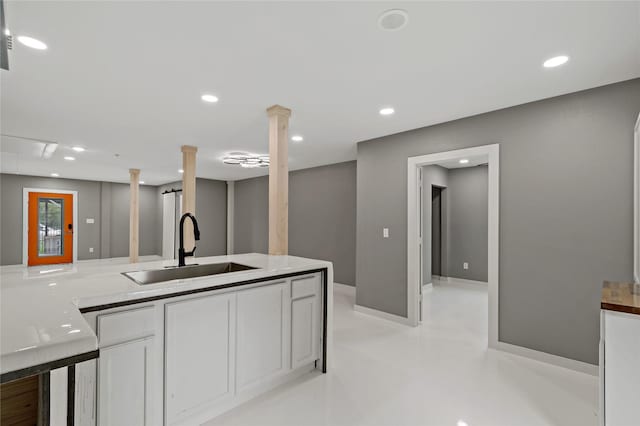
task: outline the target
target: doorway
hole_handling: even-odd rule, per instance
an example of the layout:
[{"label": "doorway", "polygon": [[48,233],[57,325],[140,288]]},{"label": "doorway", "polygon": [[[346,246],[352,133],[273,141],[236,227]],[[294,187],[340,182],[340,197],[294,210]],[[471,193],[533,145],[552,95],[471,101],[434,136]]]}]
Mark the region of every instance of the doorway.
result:
[{"label": "doorway", "polygon": [[432,219],[431,224],[432,228],[431,235],[431,276],[440,277],[444,275],[442,272],[442,246],[443,240],[442,223],[443,225],[442,216],[443,196],[444,188],[438,186],[432,185],[431,194],[432,210]]},{"label": "doorway", "polygon": [[[498,347],[499,257],[499,144],[490,145],[412,157],[408,157],[407,194],[408,204],[407,237],[407,300],[408,322],[415,327],[419,323],[422,310],[422,288],[421,277],[423,273],[422,268],[423,237],[421,232],[422,224],[422,207],[421,198],[424,166],[437,165],[448,162],[464,164],[467,158],[483,158],[488,167],[487,190],[488,207],[486,219],[487,227],[487,251],[488,315],[488,347]],[[432,246],[428,239],[424,238],[424,243]],[[427,205],[431,208],[432,204],[424,198]],[[442,265],[442,251],[439,258]],[[426,229],[431,230],[426,221]]]},{"label": "doorway", "polygon": [[74,234],[75,227],[74,214],[75,210],[74,193],[28,191],[26,212],[27,216],[26,226],[27,256],[26,262],[28,266],[73,263],[75,258],[75,239]]}]

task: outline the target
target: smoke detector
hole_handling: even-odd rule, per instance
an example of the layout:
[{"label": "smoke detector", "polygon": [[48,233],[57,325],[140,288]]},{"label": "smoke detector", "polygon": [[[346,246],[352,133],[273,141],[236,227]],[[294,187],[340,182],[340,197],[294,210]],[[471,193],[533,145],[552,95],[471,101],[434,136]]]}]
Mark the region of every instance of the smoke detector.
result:
[{"label": "smoke detector", "polygon": [[387,31],[398,31],[404,28],[408,23],[409,18],[407,11],[400,9],[391,9],[384,12],[379,16],[378,20],[378,24],[381,29]]}]

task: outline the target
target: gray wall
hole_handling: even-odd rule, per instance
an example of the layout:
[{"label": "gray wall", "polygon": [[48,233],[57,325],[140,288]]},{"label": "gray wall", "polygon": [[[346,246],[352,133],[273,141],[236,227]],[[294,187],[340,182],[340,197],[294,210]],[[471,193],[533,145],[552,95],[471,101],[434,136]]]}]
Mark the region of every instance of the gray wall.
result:
[{"label": "gray wall", "polygon": [[[78,235],[78,259],[82,260],[124,256],[128,256],[129,220],[129,194],[128,185],[124,184],[6,174],[0,174],[1,191],[0,198],[0,233],[1,245],[0,264],[5,265],[22,263],[22,242],[23,188],[36,188],[78,191],[78,222],[76,228]],[[156,254],[156,211],[158,207],[155,187],[140,186],[140,215],[141,219],[140,238],[140,255]],[[86,224],[86,218],[94,218],[94,224]],[[93,248],[94,252],[90,253],[88,248]]]},{"label": "gray wall", "polygon": [[[423,208],[422,212],[423,220],[423,280],[422,284],[428,284],[432,283],[432,252],[431,248],[432,240],[432,186],[437,186],[446,188],[448,185],[448,169],[437,165],[422,167],[423,195]],[[441,237],[441,263],[442,267],[446,272],[448,263],[448,250],[447,246],[448,238],[448,223],[447,204],[446,200],[447,194],[443,192],[443,197]]]},{"label": "gray wall", "polygon": [[[201,234],[201,240],[196,243],[196,256],[201,257],[222,255],[226,254],[226,241],[227,213],[226,209],[227,201],[227,186],[226,181],[196,178],[196,210],[195,214]],[[173,189],[182,189],[182,181],[178,181],[157,187],[156,197],[160,206],[156,214],[157,220],[157,232],[159,236],[156,247],[157,253],[162,254],[162,234],[163,230],[162,217],[162,192]],[[178,228],[176,228],[176,247],[178,247]],[[179,211],[176,216],[176,221],[180,220],[181,215]]]},{"label": "gray wall", "polygon": [[[629,81],[510,108],[359,143],[357,175],[357,304],[402,316],[407,316],[407,157],[495,143],[500,143],[500,295],[499,340],[590,363],[598,363],[599,307],[602,281],[606,279],[627,281],[632,279],[633,128],[640,109],[640,78]],[[382,239],[382,227],[390,227],[391,239]]]},{"label": "gray wall", "polygon": [[[448,269],[448,276],[452,277],[486,282],[488,278],[488,166],[478,166],[476,167],[450,169],[448,175],[448,210],[449,214]],[[468,270],[463,269],[463,262],[468,262],[469,266]]]},{"label": "gray wall", "polygon": [[[336,282],[351,285],[355,284],[356,161],[290,172],[289,177],[289,254],[332,261],[334,265],[334,278]],[[235,182],[234,247],[236,253],[255,252],[268,252],[268,177],[259,177]]]}]

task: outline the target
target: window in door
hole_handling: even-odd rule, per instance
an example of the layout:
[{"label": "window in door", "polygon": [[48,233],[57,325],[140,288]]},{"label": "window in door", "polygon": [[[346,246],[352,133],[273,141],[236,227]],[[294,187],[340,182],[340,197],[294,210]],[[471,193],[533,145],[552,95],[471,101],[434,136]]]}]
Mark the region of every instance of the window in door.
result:
[{"label": "window in door", "polygon": [[28,203],[28,266],[65,263],[72,263],[73,255],[73,194],[30,192]]}]

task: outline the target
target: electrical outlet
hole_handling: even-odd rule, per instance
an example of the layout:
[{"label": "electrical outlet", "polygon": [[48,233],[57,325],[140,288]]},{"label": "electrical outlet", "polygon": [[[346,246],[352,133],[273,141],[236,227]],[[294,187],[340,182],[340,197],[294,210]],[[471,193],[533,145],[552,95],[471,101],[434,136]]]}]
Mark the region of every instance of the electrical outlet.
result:
[{"label": "electrical outlet", "polygon": [[469,265],[468,262],[464,262],[463,264],[463,268],[464,270],[468,270],[469,269]]},{"label": "electrical outlet", "polygon": [[89,253],[93,253],[94,252],[94,248],[92,247],[89,248]]},{"label": "electrical outlet", "polygon": [[89,224],[94,224],[95,222],[94,218],[86,218],[86,223]]},{"label": "electrical outlet", "polygon": [[383,228],[383,238],[389,238],[389,228]]}]

